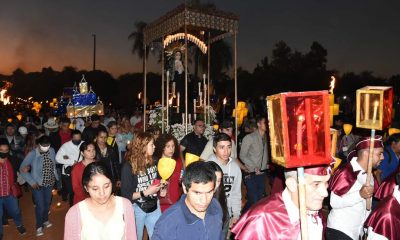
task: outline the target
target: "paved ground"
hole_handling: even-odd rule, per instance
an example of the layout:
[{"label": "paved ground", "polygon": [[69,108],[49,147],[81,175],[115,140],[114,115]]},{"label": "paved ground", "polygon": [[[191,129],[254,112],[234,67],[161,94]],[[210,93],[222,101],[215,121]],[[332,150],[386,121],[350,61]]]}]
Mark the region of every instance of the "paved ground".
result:
[{"label": "paved ground", "polygon": [[[20,200],[20,205],[22,213],[23,222],[27,230],[26,234],[22,236],[18,233],[12,220],[9,221],[9,226],[4,226],[4,240],[30,239],[51,240],[62,240],[64,231],[64,221],[65,215],[69,207],[68,203],[61,201],[61,197],[54,193],[49,217],[49,221],[53,223],[52,227],[44,229],[44,235],[36,238],[35,218],[34,207],[32,201],[31,193],[23,191],[23,196]],[[61,206],[57,207],[57,202],[61,202]]]}]

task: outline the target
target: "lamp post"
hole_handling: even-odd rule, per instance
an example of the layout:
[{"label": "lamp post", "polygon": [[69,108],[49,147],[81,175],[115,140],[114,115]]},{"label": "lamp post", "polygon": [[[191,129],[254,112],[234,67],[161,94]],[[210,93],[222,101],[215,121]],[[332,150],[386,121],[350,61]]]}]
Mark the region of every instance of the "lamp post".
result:
[{"label": "lamp post", "polygon": [[97,70],[96,69],[96,34],[92,34],[93,38],[93,47],[94,45],[93,52],[93,71]]}]

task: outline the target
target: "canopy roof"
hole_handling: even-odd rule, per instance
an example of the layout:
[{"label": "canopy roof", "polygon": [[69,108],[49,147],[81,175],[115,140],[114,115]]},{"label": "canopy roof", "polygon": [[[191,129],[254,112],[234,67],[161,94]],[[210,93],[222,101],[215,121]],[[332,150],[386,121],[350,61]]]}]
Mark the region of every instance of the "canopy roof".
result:
[{"label": "canopy roof", "polygon": [[183,4],[146,26],[143,33],[144,35],[144,42],[146,45],[167,35],[179,32],[183,32],[186,24],[188,31],[193,29],[200,30],[209,31],[212,33],[210,42],[213,42],[237,33],[239,17],[233,13],[225,12],[212,8],[202,8],[194,7]]}]

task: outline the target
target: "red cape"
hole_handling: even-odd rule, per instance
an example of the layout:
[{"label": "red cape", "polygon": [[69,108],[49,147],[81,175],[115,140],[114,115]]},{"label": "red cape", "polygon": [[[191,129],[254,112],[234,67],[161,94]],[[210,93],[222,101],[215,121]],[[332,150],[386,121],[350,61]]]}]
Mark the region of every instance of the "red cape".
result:
[{"label": "red cape", "polygon": [[328,189],[332,192],[341,197],[342,196],[348,192],[354,184],[360,171],[353,171],[353,168],[350,162],[343,167],[337,170],[329,181],[329,185]]},{"label": "red cape", "polygon": [[399,169],[393,173],[384,181],[381,184],[377,190],[374,196],[378,199],[381,200],[393,194],[393,190],[396,184],[396,176],[400,171],[400,169]]},{"label": "red cape", "polygon": [[261,200],[248,210],[238,221],[231,231],[236,234],[235,239],[257,240],[278,239],[297,239],[300,232],[300,223],[292,224],[291,222],[282,198],[282,191]]},{"label": "red cape", "polygon": [[400,205],[394,196],[389,196],[380,202],[374,211],[370,215],[365,222],[365,226],[372,227],[373,231],[378,234],[384,236],[389,239],[398,239],[400,230]]},{"label": "red cape", "polygon": [[[348,162],[345,166],[337,170],[329,181],[329,185],[328,189],[335,194],[340,197],[347,193],[351,188],[354,184],[357,179],[357,177],[360,172],[360,170],[356,171],[354,171],[352,166],[350,162]],[[376,192],[379,186],[377,181],[376,181],[375,177],[373,177],[374,181],[374,192]]]}]

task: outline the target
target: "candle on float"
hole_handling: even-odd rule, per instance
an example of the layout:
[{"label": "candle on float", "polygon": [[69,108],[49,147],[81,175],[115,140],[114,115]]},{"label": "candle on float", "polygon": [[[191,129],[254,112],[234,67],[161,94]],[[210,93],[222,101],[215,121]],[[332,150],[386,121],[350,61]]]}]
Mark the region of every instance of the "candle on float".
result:
[{"label": "candle on float", "polygon": [[297,158],[302,158],[302,125],[304,120],[304,116],[302,115],[301,114],[298,118],[297,125],[297,135],[296,148]]},{"label": "candle on float", "polygon": [[176,86],[176,82],[173,82],[172,85],[172,96],[175,97],[176,96],[175,91]]},{"label": "candle on float", "polygon": [[193,111],[195,115],[196,113],[196,99],[194,99],[193,102]]},{"label": "candle on float", "polygon": [[377,102],[376,100],[374,103],[374,109],[372,123],[374,124],[376,120],[377,116],[377,112],[379,104],[378,100]]},{"label": "candle on float", "polygon": [[188,117],[188,123],[189,123],[193,122],[191,120],[191,114],[189,112]]},{"label": "candle on float", "polygon": [[[205,87],[207,87],[205,83],[204,85],[204,107],[208,106],[207,105],[207,88]],[[204,113],[205,115],[205,112]]]},{"label": "candle on float", "polygon": [[200,95],[201,89],[201,82],[199,80],[198,85],[198,92]]},{"label": "candle on float", "polygon": [[370,96],[367,92],[367,94],[365,94],[364,105],[364,120],[368,120],[369,118],[369,111],[370,113],[369,108]]},{"label": "candle on float", "polygon": [[197,114],[195,113],[194,113],[194,120],[198,119],[197,118]]},{"label": "candle on float", "polygon": [[202,93],[200,90],[199,95],[199,105],[201,108],[202,104]]},{"label": "candle on float", "polygon": [[180,92],[177,92],[177,113],[179,113],[180,103]]},{"label": "candle on float", "polygon": [[223,100],[223,120],[225,120],[226,109],[226,105],[227,101],[226,96]]},{"label": "candle on float", "polygon": [[185,115],[186,114],[182,113],[182,125],[186,124],[185,123]]}]

